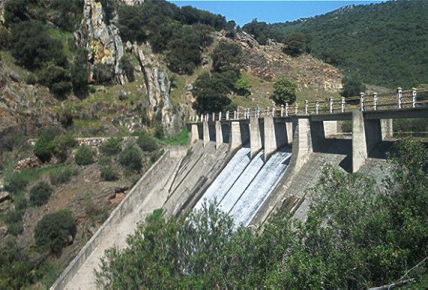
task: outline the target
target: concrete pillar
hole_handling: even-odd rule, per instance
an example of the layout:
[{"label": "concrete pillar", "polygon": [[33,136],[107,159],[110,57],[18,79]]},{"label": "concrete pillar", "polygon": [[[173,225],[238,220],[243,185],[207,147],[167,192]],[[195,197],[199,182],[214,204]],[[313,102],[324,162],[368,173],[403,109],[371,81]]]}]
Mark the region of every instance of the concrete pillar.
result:
[{"label": "concrete pillar", "polygon": [[251,158],[253,158],[262,148],[262,142],[261,138],[259,122],[258,118],[254,117],[250,117],[250,150]]},{"label": "concrete pillar", "polygon": [[198,124],[191,124],[191,143],[195,143],[199,139],[199,135]]},{"label": "concrete pillar", "polygon": [[222,126],[221,121],[216,121],[215,123],[215,127],[216,137],[215,135],[216,141],[216,148],[219,148],[223,143],[223,139]]},{"label": "concrete pillar", "polygon": [[328,136],[337,135],[338,127],[338,122],[336,121],[324,121],[323,124],[325,136],[323,137],[327,138]]},{"label": "concrete pillar", "polygon": [[382,141],[383,140],[385,140],[385,138],[389,138],[393,136],[393,120],[391,119],[382,119],[381,121],[380,119]]},{"label": "concrete pillar", "polygon": [[291,122],[287,122],[285,123],[286,127],[287,140],[287,144],[292,144],[293,142],[293,123]]},{"label": "concrete pillar", "polygon": [[231,140],[230,142],[231,146],[231,150],[234,150],[239,148],[242,147],[242,139],[241,134],[240,125],[239,121],[232,121],[231,124],[231,132],[230,136]]},{"label": "concrete pillar", "polygon": [[359,169],[365,162],[368,156],[365,127],[364,119],[362,111],[353,111],[352,114],[352,172],[357,172]]},{"label": "concrete pillar", "polygon": [[275,152],[277,149],[277,145],[275,131],[274,121],[272,117],[267,115],[264,119],[264,161],[267,162],[267,161],[274,151]]},{"label": "concrete pillar", "polygon": [[300,118],[295,121],[296,129],[295,137],[292,148],[293,158],[295,158],[295,167],[296,173],[304,165],[309,158],[310,154],[313,152],[312,141],[311,133],[310,122],[308,118]]},{"label": "concrete pillar", "polygon": [[208,121],[204,121],[203,124],[203,145],[205,146],[209,143],[210,139],[210,137],[209,126]]}]

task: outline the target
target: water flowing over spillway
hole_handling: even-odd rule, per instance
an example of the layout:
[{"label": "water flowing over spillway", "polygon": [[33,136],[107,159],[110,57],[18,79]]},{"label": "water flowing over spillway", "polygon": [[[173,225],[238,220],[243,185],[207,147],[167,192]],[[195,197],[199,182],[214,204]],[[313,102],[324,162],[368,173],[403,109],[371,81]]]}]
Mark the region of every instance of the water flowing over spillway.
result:
[{"label": "water flowing over spillway", "polygon": [[241,148],[234,156],[211,185],[193,209],[200,209],[205,202],[211,202],[216,201],[220,209],[232,216],[236,225],[243,224],[241,225],[248,226],[260,208],[275,188],[285,173],[292,154],[289,150],[285,150],[274,153],[268,161],[264,163],[263,158],[264,154],[263,150],[250,161],[250,153],[248,148]]}]

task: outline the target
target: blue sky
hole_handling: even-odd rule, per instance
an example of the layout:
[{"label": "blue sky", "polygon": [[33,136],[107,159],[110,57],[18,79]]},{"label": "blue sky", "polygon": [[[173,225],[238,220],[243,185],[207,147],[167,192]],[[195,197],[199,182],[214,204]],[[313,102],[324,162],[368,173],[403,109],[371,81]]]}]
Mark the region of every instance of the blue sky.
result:
[{"label": "blue sky", "polygon": [[234,20],[241,26],[255,19],[269,23],[292,21],[302,18],[306,18],[327,13],[344,6],[353,5],[358,5],[384,2],[382,1],[340,1],[336,0],[324,1],[265,1],[258,0],[248,1],[233,1],[229,0],[217,1],[208,0],[204,1],[172,0],[168,0],[179,6],[192,6],[197,8],[226,16],[227,20]]}]

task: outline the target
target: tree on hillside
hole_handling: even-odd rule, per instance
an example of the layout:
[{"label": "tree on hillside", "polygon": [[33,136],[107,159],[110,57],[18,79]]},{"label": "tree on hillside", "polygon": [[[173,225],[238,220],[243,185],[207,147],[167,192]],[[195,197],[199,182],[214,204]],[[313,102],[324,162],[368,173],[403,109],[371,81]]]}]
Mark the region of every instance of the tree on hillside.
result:
[{"label": "tree on hillside", "polygon": [[[193,85],[192,93],[196,97],[196,101],[193,105],[193,108],[199,112],[197,113],[202,113],[217,112],[224,111],[229,109],[233,109],[233,105],[231,100],[227,96],[228,94],[234,86],[234,82],[231,82],[231,78],[227,77],[227,74],[215,73],[211,73],[205,72],[199,76]],[[232,76],[232,81],[235,77]]]},{"label": "tree on hillside", "polygon": [[285,76],[281,76],[274,84],[274,89],[272,97],[276,104],[281,105],[285,105],[286,103],[291,104],[295,102],[296,98],[296,96],[297,84],[293,81],[289,79]]},{"label": "tree on hillside", "polygon": [[62,43],[58,40],[54,39],[50,36],[46,27],[44,24],[38,21],[25,21],[12,25],[10,41],[11,45],[11,53],[18,63],[30,70],[40,69],[44,64],[50,61],[58,66],[66,66],[67,60],[64,54]]},{"label": "tree on hillside", "polygon": [[240,63],[242,55],[242,50],[240,45],[235,43],[225,41],[221,41],[216,47],[212,53],[213,65],[213,71],[218,72],[224,72],[236,67],[236,65]]},{"label": "tree on hillside", "polygon": [[347,77],[345,77],[343,84],[343,88],[340,94],[344,97],[346,98],[351,97],[360,96],[360,93],[366,91],[366,86],[359,80],[355,78]]},{"label": "tree on hillside", "polygon": [[295,32],[287,35],[285,39],[284,38],[284,43],[285,45],[283,49],[283,52],[291,56],[295,57],[300,55],[304,53],[309,53],[310,51],[310,40],[309,36],[303,33],[299,32]]},{"label": "tree on hillside", "polygon": [[88,89],[89,71],[87,57],[87,53],[86,49],[80,49],[74,59],[74,61],[70,68],[70,72],[72,83],[73,90],[74,94],[80,98],[85,98],[88,94]]}]

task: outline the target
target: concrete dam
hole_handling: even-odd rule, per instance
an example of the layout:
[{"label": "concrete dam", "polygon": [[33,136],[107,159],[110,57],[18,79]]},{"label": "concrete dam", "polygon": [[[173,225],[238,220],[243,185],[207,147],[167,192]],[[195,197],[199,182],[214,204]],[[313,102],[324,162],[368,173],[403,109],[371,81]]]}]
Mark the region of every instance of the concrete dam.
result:
[{"label": "concrete dam", "polygon": [[[126,246],[126,237],[134,232],[138,223],[143,221],[156,209],[161,208],[165,210],[166,215],[175,216],[187,211],[200,208],[204,202],[216,201],[220,209],[232,216],[236,225],[257,226],[265,222],[274,211],[283,210],[292,213],[295,218],[304,220],[311,201],[305,195],[306,189],[314,186],[319,179],[322,167],[328,164],[345,168],[351,172],[362,171],[368,173],[376,167],[372,165],[376,162],[372,154],[373,150],[392,136],[392,118],[426,118],[428,114],[428,107],[383,111],[358,111],[311,115],[307,114],[291,116],[286,113],[278,115],[274,112],[260,116],[246,115],[242,118],[223,119],[219,117],[204,117],[189,124],[191,131],[191,147],[173,147],[166,149],[165,153],[139,181],[85,246],[57,280],[51,289],[96,289],[95,271],[105,250],[112,247],[122,248]],[[338,138],[338,121],[349,120],[352,125],[352,136]]]}]

